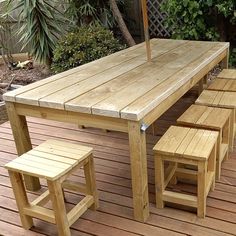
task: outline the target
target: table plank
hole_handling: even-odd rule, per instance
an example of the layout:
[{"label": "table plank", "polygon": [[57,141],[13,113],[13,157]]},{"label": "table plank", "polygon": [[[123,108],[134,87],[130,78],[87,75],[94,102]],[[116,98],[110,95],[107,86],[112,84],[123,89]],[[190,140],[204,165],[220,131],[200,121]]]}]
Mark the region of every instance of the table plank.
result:
[{"label": "table plank", "polygon": [[[153,69],[146,69],[145,66],[139,75],[140,79],[135,82],[129,86],[118,92],[113,94],[108,98],[98,103],[92,107],[92,113],[100,115],[116,117],[120,117],[120,111],[130,104],[138,99],[158,85],[160,84],[171,76],[175,74],[180,70],[199,57],[202,53],[202,42],[193,42],[188,41],[182,46],[175,49],[159,57],[152,59]],[[207,42],[204,46],[204,50],[209,50],[213,45]]]},{"label": "table plank", "polygon": [[[133,69],[140,68],[140,70],[143,70],[141,65],[145,64],[146,60],[145,54],[143,53],[137,56],[127,55],[132,59],[128,60],[124,60],[124,62],[116,66],[110,68],[106,70],[101,73],[97,73],[87,79],[80,82],[64,88],[58,91],[53,88],[53,93],[40,99],[39,100],[39,105],[43,107],[51,107],[61,109],[65,109],[65,103],[77,97],[82,94],[83,94],[108,82],[113,80],[115,78],[123,77],[127,77],[126,73],[133,70]],[[172,48],[174,48],[180,45],[184,44],[184,41],[178,41],[174,43],[169,44],[165,41],[155,42],[152,44],[153,50],[153,56],[158,56],[168,51]],[[162,50],[155,50],[157,46],[158,48],[162,45]],[[114,63],[112,60],[108,63]],[[127,80],[123,81],[126,83]],[[114,59],[117,60],[117,58]],[[48,88],[51,89],[51,87]]]},{"label": "table plank", "polygon": [[[4,99],[8,101],[15,101],[31,105],[38,105],[37,100],[49,94],[52,87],[54,92],[55,91],[59,90],[88,78],[91,76],[95,75],[115,66],[116,66],[135,57],[142,56],[145,52],[144,44],[140,44],[135,46],[121,51],[86,64],[67,71],[32,84],[13,91],[9,92],[4,95]],[[160,41],[161,43],[166,44],[169,42],[166,40],[154,39],[150,42],[154,45]]]},{"label": "table plank", "polygon": [[121,118],[128,119],[136,120],[140,120],[153,109],[166,99],[172,94],[189,81],[192,77],[203,69],[209,63],[213,60],[219,55],[227,49],[228,44],[222,43],[213,43],[213,47],[207,51],[203,50],[202,55],[196,60],[191,63],[185,67],[180,71],[169,78],[159,85],[155,87],[155,88],[136,100],[121,111]]},{"label": "table plank", "polygon": [[[145,63],[145,65],[137,67],[130,71],[122,75],[117,77],[112,80],[81,95],[72,100],[68,101],[65,105],[65,110],[89,113],[93,112],[92,111],[92,106],[101,101],[109,97],[116,92],[121,90],[139,79],[138,75],[143,72],[144,69],[149,70],[153,68],[153,64],[149,63]],[[160,44],[157,45],[158,49],[153,48],[153,52],[152,53],[153,57],[160,56],[175,48],[179,47],[187,41],[177,41],[173,41],[170,43],[164,45]]]},{"label": "table plank", "polygon": [[[141,55],[145,52],[144,43],[142,43],[118,52],[112,54],[107,56],[91,62],[80,66],[60,73],[52,76],[48,78],[44,79],[28,85],[9,92],[4,94],[4,97],[5,101],[16,101],[15,98],[18,95],[36,88],[42,87],[41,86],[52,82],[59,79],[71,76],[85,70],[92,68],[93,66],[97,66],[102,68],[102,65],[111,60],[115,60],[115,58],[121,58],[125,59],[128,54],[132,53],[137,54],[137,53]],[[164,39],[152,39],[151,41],[151,45],[157,43],[161,42],[164,44],[168,44],[168,40]]]}]

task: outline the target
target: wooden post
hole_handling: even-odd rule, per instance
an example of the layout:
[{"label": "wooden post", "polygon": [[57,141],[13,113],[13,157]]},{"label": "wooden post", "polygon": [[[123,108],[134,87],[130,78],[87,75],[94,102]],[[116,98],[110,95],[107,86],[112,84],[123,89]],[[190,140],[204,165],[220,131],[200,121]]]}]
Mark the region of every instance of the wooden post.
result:
[{"label": "wooden post", "polygon": [[33,226],[33,222],[32,217],[28,216],[24,214],[24,208],[29,206],[29,204],[25,189],[22,177],[20,173],[14,172],[9,170],[8,172],[10,177],[11,182],[13,191],[15,196],[16,202],[19,212],[20,217],[21,219],[22,225],[24,229],[29,229]]},{"label": "wooden post", "polygon": [[[218,144],[215,144],[213,149],[212,150],[212,151],[208,160],[208,170],[215,173],[215,174],[212,181],[211,187],[211,191],[214,191],[215,187],[216,171],[216,160],[217,148]],[[220,173],[219,171],[219,175],[220,177]],[[212,180],[208,180],[206,181],[210,181]],[[220,160],[219,161],[220,163]]]},{"label": "wooden post", "polygon": [[200,80],[199,79],[198,86],[198,95],[200,95],[204,89],[204,80],[206,80],[207,75],[205,76]]},{"label": "wooden post", "polygon": [[154,159],[155,165],[155,186],[156,200],[156,204],[157,208],[163,208],[164,206],[163,198],[164,186],[165,179],[164,178],[164,162],[160,156],[156,155],[155,156],[155,161]]},{"label": "wooden post", "polygon": [[87,193],[88,195],[92,195],[94,199],[94,202],[92,206],[90,207],[94,210],[96,210],[99,206],[98,195],[96,185],[96,180],[95,176],[94,163],[93,157],[94,156],[90,155],[89,160],[84,166],[84,170],[86,182]]},{"label": "wooden post", "polygon": [[148,62],[152,61],[151,60],[151,50],[150,41],[149,30],[148,17],[147,8],[147,4],[146,0],[142,0],[141,3],[142,1],[142,9],[143,17],[144,33],[146,45],[147,59]]},{"label": "wooden post", "polygon": [[58,235],[61,236],[69,236],[71,235],[70,230],[68,219],[65,206],[63,193],[60,182],[59,180],[55,181],[49,181],[48,179],[47,184],[48,182],[48,187],[50,194],[50,198],[52,202],[54,212],[56,221],[56,223],[58,230]]},{"label": "wooden post", "polygon": [[[23,154],[32,149],[29,133],[25,116],[21,116],[17,114],[14,104],[14,103],[10,102],[6,102],[6,105],[8,116],[11,126],[14,138],[17,151],[17,152],[19,156]],[[27,189],[31,191],[35,191],[40,189],[41,188],[40,183],[38,178],[25,175],[24,176],[25,184]]]},{"label": "wooden post", "polygon": [[146,144],[146,139],[145,132],[141,132],[139,122],[131,121],[128,122],[129,144],[130,148],[131,168],[132,181],[133,199],[134,214],[134,218],[139,221],[144,222],[146,221],[149,215],[149,209],[148,188],[147,167]]},{"label": "wooden post", "polygon": [[198,217],[204,218],[206,213],[206,193],[205,188],[206,190],[207,172],[207,161],[199,161],[198,166],[198,182],[197,180],[198,188],[198,195],[197,193],[198,202],[197,213]]}]

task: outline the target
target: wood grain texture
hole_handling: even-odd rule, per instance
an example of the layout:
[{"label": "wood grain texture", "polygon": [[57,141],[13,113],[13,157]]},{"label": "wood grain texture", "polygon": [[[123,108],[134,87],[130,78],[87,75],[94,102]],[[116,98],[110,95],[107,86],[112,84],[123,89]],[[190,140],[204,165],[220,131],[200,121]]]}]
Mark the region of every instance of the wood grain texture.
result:
[{"label": "wood grain texture", "polygon": [[207,88],[209,90],[216,90],[223,91],[236,92],[236,80],[228,79],[217,79],[213,81]]},{"label": "wood grain texture", "polygon": [[223,69],[219,74],[217,77],[219,79],[232,79],[232,80],[236,79],[236,70],[234,69]]},{"label": "wood grain texture", "polygon": [[[134,203],[134,210],[136,218],[143,221],[148,217],[148,205],[147,182],[146,173],[144,169],[146,165],[146,155],[145,134],[140,134],[140,128],[141,124],[149,126],[162,114],[202,78],[218,63],[224,59],[227,55],[229,43],[207,42],[198,42],[178,40],[169,40],[155,39],[151,41],[153,51],[152,54],[153,58],[151,63],[146,63],[144,51],[145,51],[144,44],[133,47],[75,69],[65,74],[51,80],[46,80],[45,84],[39,84],[32,87],[23,89],[13,94],[7,94],[5,98],[14,101],[18,115],[25,116],[32,116],[100,128],[115,130],[129,133],[130,141],[130,145],[131,167],[134,179],[137,183],[132,182],[134,187],[133,191],[138,194]],[[133,132],[138,141],[132,140],[131,135]],[[135,125],[135,130],[130,129],[131,124]],[[89,97],[94,91],[94,96]],[[137,176],[143,173],[143,177]],[[138,149],[134,150],[137,145]]]},{"label": "wood grain texture", "polygon": [[218,58],[222,61],[221,54],[223,53],[227,54],[228,43],[207,42],[175,40],[151,39],[152,53],[152,61],[147,63],[145,57],[145,48],[143,43],[93,62],[41,81],[33,85],[27,86],[17,91],[11,92],[5,95],[6,100],[37,106],[72,111],[94,114],[131,120],[140,120],[154,108],[188,82],[198,73],[208,67],[211,62]]},{"label": "wood grain texture", "polygon": [[[168,206],[163,209],[156,209],[155,200],[153,154],[151,150],[157,140],[160,136],[147,135],[147,153],[149,189],[150,207],[150,217],[146,223],[141,223],[134,220],[132,213],[132,199],[128,144],[128,139],[127,134],[116,132],[105,133],[99,130],[90,128],[84,129],[78,129],[77,124],[69,124],[35,118],[28,118],[28,124],[33,146],[38,145],[48,138],[69,141],[82,145],[91,146],[94,148],[94,155],[97,184],[99,190],[100,202],[100,207],[96,212],[88,210],[86,214],[73,224],[71,230],[71,235],[92,236],[90,235],[109,236],[111,235],[118,236],[122,235],[127,236],[144,235],[149,236],[158,235],[163,236],[168,235],[172,236],[189,235],[227,236],[235,234],[236,213],[235,208],[235,179],[236,175],[235,168],[235,150],[230,155],[229,160],[225,161],[222,166],[222,179],[216,183],[215,191],[209,194],[207,201],[207,213],[204,220],[198,219],[195,213],[185,211]],[[0,126],[0,145],[1,149],[0,170],[0,228],[3,235],[19,236],[19,234],[25,235],[26,231],[22,229],[13,194],[10,186],[8,174],[3,165],[13,159],[17,156],[9,123],[5,123]],[[183,112],[189,104],[189,101],[193,103],[196,98],[195,92],[192,97],[187,95],[182,99],[170,110],[161,117],[158,121],[158,135],[162,135],[164,131],[170,124],[174,124],[178,114]],[[27,235],[31,236],[44,235],[57,235],[56,229],[53,225],[39,220],[35,220],[35,228],[27,231]],[[66,191],[67,207],[75,206],[78,200],[82,195]],[[188,185],[179,189],[184,193],[196,193],[195,189]],[[76,173],[73,177],[74,181],[84,182],[84,177],[82,173]],[[28,192],[30,200],[32,200],[40,193]],[[46,187],[45,182],[43,184],[43,191]]]},{"label": "wood grain texture", "polygon": [[231,109],[227,109],[197,105],[191,105],[177,120],[178,125],[182,126],[193,127],[211,130],[219,131],[218,143],[217,148],[217,164],[216,173],[217,179],[219,179],[221,170],[221,164],[224,159],[226,160],[228,155],[228,151],[232,148],[232,139],[230,136],[230,132],[234,128],[229,125],[231,125],[230,121],[231,119],[232,113]]}]

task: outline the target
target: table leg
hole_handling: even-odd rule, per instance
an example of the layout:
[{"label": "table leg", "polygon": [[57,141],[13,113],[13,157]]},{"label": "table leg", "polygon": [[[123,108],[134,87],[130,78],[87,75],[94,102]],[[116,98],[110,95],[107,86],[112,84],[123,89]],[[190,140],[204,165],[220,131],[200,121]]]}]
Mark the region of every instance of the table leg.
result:
[{"label": "table leg", "polygon": [[204,89],[204,83],[205,77],[203,77],[198,83],[198,95],[200,95]]},{"label": "table leg", "polygon": [[145,222],[149,215],[149,208],[148,189],[147,166],[146,143],[146,137],[145,132],[141,132],[139,122],[129,121],[128,124],[129,142],[130,148],[131,168],[132,184],[133,196],[134,218],[139,221]]},{"label": "table leg", "polygon": [[222,60],[221,65],[222,69],[228,69],[229,65],[229,48],[226,55],[226,57]]},{"label": "table leg", "polygon": [[[17,152],[19,156],[32,149],[29,133],[25,116],[21,116],[17,114],[14,104],[14,103],[10,102],[6,102],[6,107],[8,115],[9,120],[11,125],[12,131],[16,146]],[[39,180],[38,178],[24,175],[25,184],[27,189],[31,191],[35,191],[39,189],[40,189],[40,185]]]}]

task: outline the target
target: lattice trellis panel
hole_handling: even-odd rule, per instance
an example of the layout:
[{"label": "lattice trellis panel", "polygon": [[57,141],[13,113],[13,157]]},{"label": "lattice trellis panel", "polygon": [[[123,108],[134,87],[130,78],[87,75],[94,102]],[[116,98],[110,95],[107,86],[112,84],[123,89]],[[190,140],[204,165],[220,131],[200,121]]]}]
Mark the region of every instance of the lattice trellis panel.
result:
[{"label": "lattice trellis panel", "polygon": [[148,5],[149,24],[149,27],[150,35],[154,37],[170,37],[170,33],[168,31],[164,26],[164,20],[166,16],[166,14],[161,13],[160,8],[161,3],[166,0],[149,0],[147,1]]}]

